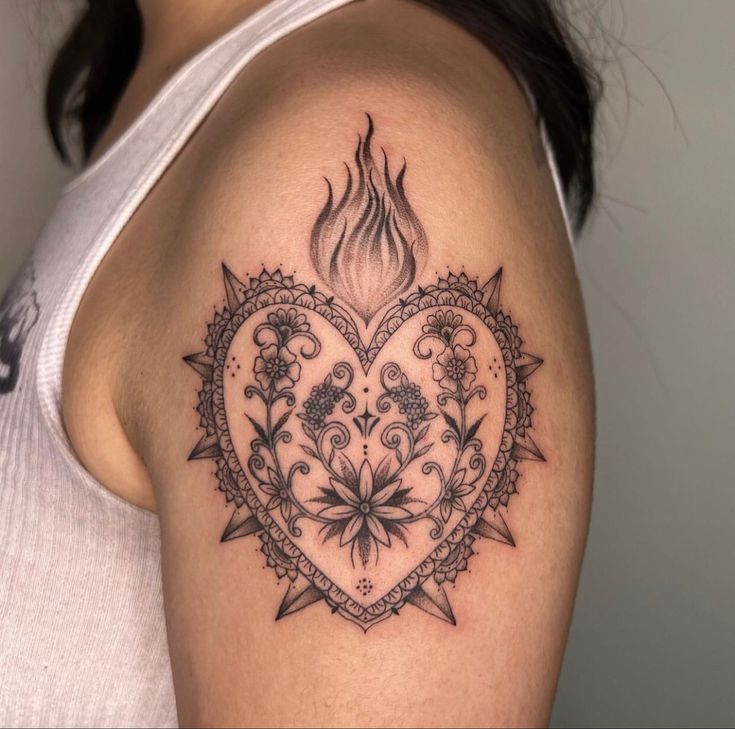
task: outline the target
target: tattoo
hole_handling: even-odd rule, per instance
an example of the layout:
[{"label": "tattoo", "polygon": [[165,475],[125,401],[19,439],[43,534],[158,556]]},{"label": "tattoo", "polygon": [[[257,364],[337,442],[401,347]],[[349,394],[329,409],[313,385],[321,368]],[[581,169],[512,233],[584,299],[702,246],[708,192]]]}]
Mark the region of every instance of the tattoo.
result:
[{"label": "tattoo", "polygon": [[21,358],[26,339],[37,322],[40,312],[35,287],[35,274],[33,262],[31,258],[20,271],[0,301],[0,395],[10,393],[15,389],[20,373]]},{"label": "tattoo", "polygon": [[428,250],[425,231],[406,198],[404,182],[407,166],[405,161],[394,181],[391,177],[387,155],[383,149],[383,170],[377,167],[372,157],[371,144],[373,133],[372,119],[368,114],[368,128],[364,139],[360,136],[355,153],[356,184],[351,168],[346,163],[347,179],[343,195],[335,205],[331,183],[327,179],[328,193],[327,200],[313,228],[311,239],[311,262],[318,276],[337,297],[349,305],[367,325],[376,313],[402,293],[410,288],[426,261]]},{"label": "tattoo", "polygon": [[368,130],[355,151],[357,184],[348,166],[346,189],[336,205],[328,182],[328,199],[312,231],[311,254],[314,267],[328,291],[267,268],[244,282],[223,265],[226,304],[208,325],[204,351],[184,358],[202,377],[198,408],[203,435],[189,458],[214,460],[219,488],[235,509],[221,541],[256,535],[267,565],[289,583],[277,620],[320,601],[365,629],[399,612],[408,603],[452,624],[456,623],[445,589],[467,566],[478,536],[516,546],[501,511],[516,491],[519,460],[545,460],[530,434],[533,409],[526,381],[543,361],[523,352],[517,327],[500,307],[502,268],[484,284],[462,272],[449,274],[421,287],[414,281],[428,253],[425,232],[407,201],[404,186],[405,164],[393,182],[385,154],[382,173],[377,171],[371,156],[372,121],[368,117]]}]

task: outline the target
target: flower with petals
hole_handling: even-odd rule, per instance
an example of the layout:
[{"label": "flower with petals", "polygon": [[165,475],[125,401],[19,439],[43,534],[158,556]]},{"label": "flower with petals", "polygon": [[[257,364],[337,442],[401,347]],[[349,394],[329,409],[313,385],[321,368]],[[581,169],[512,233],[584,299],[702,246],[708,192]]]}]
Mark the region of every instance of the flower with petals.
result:
[{"label": "flower with petals", "polygon": [[422,329],[425,334],[432,334],[437,336],[444,341],[445,344],[449,345],[451,341],[453,333],[462,324],[462,316],[450,310],[440,310],[429,315]]},{"label": "flower with petals", "polygon": [[399,413],[405,416],[407,424],[414,431],[425,421],[433,419],[437,414],[428,411],[428,400],[424,396],[418,384],[410,382],[404,374],[401,378],[400,384],[386,390],[387,396],[398,405]]},{"label": "flower with petals", "polygon": [[507,507],[512,496],[517,493],[517,483],[519,476],[518,472],[514,466],[512,460],[506,463],[504,469],[490,495],[489,501],[489,505],[493,510],[497,510],[500,505]]},{"label": "flower with petals", "polygon": [[456,289],[460,290],[468,296],[475,300],[480,301],[483,296],[483,290],[478,284],[477,280],[470,279],[463,271],[458,275],[450,272],[446,278],[440,278],[438,284],[438,288],[443,289]]},{"label": "flower with petals", "polygon": [[345,395],[345,389],[334,384],[331,373],[320,383],[312,387],[310,395],[304,402],[304,410],[296,416],[303,421],[307,435],[314,437],[324,427],[326,420],[333,412],[336,404],[340,402]]},{"label": "flower with petals", "polygon": [[345,479],[330,478],[331,489],[321,489],[324,495],[313,500],[328,504],[318,515],[327,521],[325,540],[340,534],[340,546],[352,545],[352,560],[357,550],[363,567],[368,563],[373,546],[378,550],[380,543],[388,548],[391,544],[391,534],[406,542],[399,522],[412,517],[412,513],[402,506],[411,500],[406,497],[410,489],[401,489],[401,479],[392,480],[387,468],[379,467],[375,473],[367,458],[362,464],[358,475],[348,473]]},{"label": "flower with petals", "polygon": [[278,289],[287,289],[293,287],[294,283],[293,276],[284,276],[279,268],[271,273],[267,269],[263,268],[257,278],[255,277],[250,277],[249,282],[249,291],[256,293],[260,291],[272,289],[274,284],[278,284]]},{"label": "flower with petals", "polygon": [[261,387],[267,391],[272,387],[277,392],[293,386],[299,378],[301,369],[296,357],[287,347],[279,347],[274,343],[261,350],[259,355],[255,358],[254,372]]},{"label": "flower with petals", "polygon": [[227,503],[234,501],[235,505],[239,510],[245,503],[244,493],[237,482],[236,478],[232,473],[227,464],[224,458],[217,458],[217,463],[216,476],[219,484],[218,489],[224,493]]},{"label": "flower with petals", "polygon": [[440,585],[446,581],[452,583],[456,580],[458,573],[467,569],[468,560],[474,553],[472,546],[475,538],[472,534],[468,534],[462,541],[450,548],[444,560],[436,565],[434,576],[435,581]]},{"label": "flower with petals", "polygon": [[521,382],[518,386],[517,415],[517,434],[521,436],[525,435],[526,429],[530,429],[532,425],[532,415],[534,411],[530,398],[531,396],[526,387],[525,383]]},{"label": "flower with petals", "polygon": [[285,553],[278,543],[271,538],[264,529],[259,535],[262,543],[261,547],[261,551],[266,557],[266,561],[268,566],[274,569],[279,578],[287,577],[292,582],[296,581],[298,574],[298,568],[295,560]]},{"label": "flower with petals", "polygon": [[467,470],[463,468],[457,471],[443,490],[440,506],[440,511],[442,519],[446,523],[451,516],[453,510],[457,509],[464,512],[466,509],[462,498],[473,491],[474,487],[470,484],[463,482]]},{"label": "flower with petals", "polygon": [[442,388],[456,392],[460,387],[464,390],[468,390],[475,378],[477,371],[476,361],[467,348],[457,344],[452,347],[448,347],[438,356],[436,361],[433,365],[433,377]]},{"label": "flower with petals", "polygon": [[213,436],[216,432],[214,427],[215,417],[214,394],[214,385],[211,380],[204,381],[202,389],[199,393],[199,401],[197,407],[197,411],[200,416],[200,420],[199,425],[206,430],[207,436]]},{"label": "flower with petals", "polygon": [[295,334],[308,332],[310,328],[305,314],[298,312],[295,308],[291,307],[287,309],[283,308],[279,308],[274,312],[269,313],[267,317],[268,322],[278,334],[279,339],[282,345],[289,341]]},{"label": "flower with petals", "polygon": [[226,308],[223,313],[215,312],[214,319],[207,327],[207,334],[205,338],[205,342],[207,349],[207,353],[210,357],[214,358],[216,350],[219,346],[222,334],[230,322],[230,313]]},{"label": "flower with petals", "polygon": [[265,482],[260,484],[261,489],[270,497],[266,507],[269,511],[276,508],[280,510],[281,515],[285,521],[289,520],[291,516],[292,503],[283,480],[280,476],[274,469],[269,467],[267,470],[270,482]]}]

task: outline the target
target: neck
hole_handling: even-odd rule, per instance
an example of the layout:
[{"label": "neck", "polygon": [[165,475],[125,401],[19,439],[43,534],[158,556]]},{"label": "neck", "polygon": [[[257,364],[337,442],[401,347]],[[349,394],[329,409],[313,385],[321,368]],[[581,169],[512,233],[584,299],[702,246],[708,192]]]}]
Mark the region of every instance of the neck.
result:
[{"label": "neck", "polygon": [[143,21],[143,45],[138,63],[107,128],[94,148],[90,162],[99,157],[132,122],[172,73],[209,44],[267,4],[268,0],[137,0]]},{"label": "neck", "polygon": [[157,65],[176,66],[261,8],[268,0],[174,0],[137,0],[143,21],[143,45],[140,62],[153,62]]}]

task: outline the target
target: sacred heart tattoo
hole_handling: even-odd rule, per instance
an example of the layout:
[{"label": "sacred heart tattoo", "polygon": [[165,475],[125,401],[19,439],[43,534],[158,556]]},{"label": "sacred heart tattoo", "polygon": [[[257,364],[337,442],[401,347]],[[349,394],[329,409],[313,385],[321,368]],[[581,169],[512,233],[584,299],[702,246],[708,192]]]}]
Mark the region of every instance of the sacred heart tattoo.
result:
[{"label": "sacred heart tattoo", "polygon": [[197,408],[204,433],[189,458],[214,460],[219,488],[234,509],[221,541],[250,536],[258,540],[267,565],[289,584],[277,614],[277,620],[320,601],[366,630],[410,604],[453,624],[455,620],[445,589],[467,566],[477,537],[516,546],[502,513],[516,489],[519,460],[545,460],[530,435],[532,408],[527,380],[543,361],[523,352],[518,330],[500,304],[502,268],[484,284],[463,272],[449,273],[421,286],[415,283],[427,256],[427,237],[405,194],[406,163],[393,178],[385,151],[379,167],[371,152],[373,126],[369,116],[367,133],[359,142],[338,202],[329,181],[326,202],[313,227],[310,254],[320,286],[274,269],[243,280],[223,265],[225,304],[208,325],[204,350],[184,359],[203,378]]}]

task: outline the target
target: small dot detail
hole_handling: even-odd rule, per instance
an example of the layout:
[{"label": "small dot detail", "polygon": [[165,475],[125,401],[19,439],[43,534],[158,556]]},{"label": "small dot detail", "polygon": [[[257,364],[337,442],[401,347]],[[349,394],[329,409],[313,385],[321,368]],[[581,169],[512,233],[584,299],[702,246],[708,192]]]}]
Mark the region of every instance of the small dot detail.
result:
[{"label": "small dot detail", "polygon": [[361,578],[358,582],[356,587],[358,592],[363,596],[368,596],[372,592],[373,588],[373,584],[371,580],[367,578]]}]

